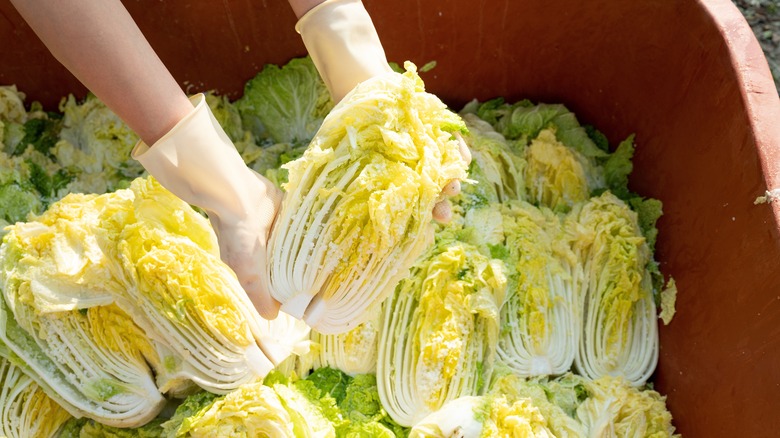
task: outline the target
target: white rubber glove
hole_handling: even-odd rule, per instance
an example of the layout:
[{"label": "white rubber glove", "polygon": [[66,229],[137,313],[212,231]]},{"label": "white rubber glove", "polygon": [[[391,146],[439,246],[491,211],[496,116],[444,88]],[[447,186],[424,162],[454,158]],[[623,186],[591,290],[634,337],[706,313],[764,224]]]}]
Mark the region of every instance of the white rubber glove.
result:
[{"label": "white rubber glove", "polygon": [[265,178],[248,168],[230,140],[209,109],[204,95],[200,94],[190,99],[194,106],[194,110],[151,147],[140,141],[135,147],[131,155],[154,177],[166,188],[187,203],[200,207],[206,212],[218,238],[222,260],[232,268],[247,294],[260,314],[267,319],[274,319],[278,313],[279,303],[271,297],[267,280],[261,273],[265,272],[267,238],[282,199],[282,192]]},{"label": "white rubber glove", "polygon": [[331,94],[333,101],[337,103],[360,82],[382,74],[392,72],[372,21],[360,0],[327,0],[308,11],[296,24],[296,31],[300,34],[313,61]]},{"label": "white rubber glove", "polygon": [[[333,100],[337,103],[356,86],[361,82],[376,76],[392,72],[371,18],[360,0],[326,0],[305,13],[296,24],[296,30],[301,36],[310,56],[329,90]],[[451,218],[451,205],[446,197],[460,194],[460,181],[451,181],[442,192],[441,201],[436,204],[433,211],[433,218],[440,222],[448,222]],[[461,145],[461,153],[468,164],[471,160],[471,155],[464,141],[458,134]]]}]

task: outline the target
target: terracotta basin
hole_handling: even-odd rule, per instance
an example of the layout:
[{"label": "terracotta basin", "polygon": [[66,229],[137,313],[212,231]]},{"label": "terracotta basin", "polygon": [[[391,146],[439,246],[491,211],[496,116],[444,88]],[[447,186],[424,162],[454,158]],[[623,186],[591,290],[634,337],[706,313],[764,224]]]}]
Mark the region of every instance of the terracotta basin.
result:
[{"label": "terracotta basin", "polygon": [[[753,201],[769,189],[780,188],[780,104],[764,57],[745,20],[729,0],[597,0],[391,1],[365,0],[392,61],[412,60],[419,65],[435,59],[438,67],[422,76],[430,89],[457,110],[473,97],[482,100],[495,97],[566,103],[582,120],[601,128],[614,143],[635,132],[638,146],[631,186],[635,191],[664,201],[657,252],[663,272],[676,278],[679,287],[678,312],[671,325],[661,328],[661,357],[654,380],[657,389],[666,394],[679,431],[686,436],[776,436],[780,421],[780,201],[756,205]],[[306,52],[293,29],[295,18],[286,2],[248,1],[199,2],[185,0],[161,2],[125,1],[127,6],[160,55],[187,91],[214,90],[238,98],[244,83],[266,63],[283,63]],[[71,92],[83,96],[84,90],[47,52],[6,1],[0,2],[0,83],[15,85],[53,110],[61,97]]]}]

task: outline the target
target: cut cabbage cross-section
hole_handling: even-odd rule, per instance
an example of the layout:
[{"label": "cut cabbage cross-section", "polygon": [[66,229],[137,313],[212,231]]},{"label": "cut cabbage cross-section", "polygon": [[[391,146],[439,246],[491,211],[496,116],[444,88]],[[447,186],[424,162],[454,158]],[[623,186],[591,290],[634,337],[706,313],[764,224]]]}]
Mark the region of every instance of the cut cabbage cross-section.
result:
[{"label": "cut cabbage cross-section", "polygon": [[3,293],[0,302],[0,341],[7,346],[7,358],[12,355],[25,365],[25,370],[53,398],[75,416],[88,416],[116,426],[136,426],[150,420],[162,409],[164,400],[157,387],[149,364],[160,364],[156,349],[127,313],[113,303],[113,293],[120,293],[126,283],[116,269],[117,263],[112,263],[98,243],[103,239],[112,240],[117,234],[116,222],[99,219],[106,215],[121,215],[119,205],[128,206],[128,197],[119,197],[113,204],[98,196],[74,196],[66,198],[42,215],[36,222],[18,223],[9,230],[0,249],[0,287]]},{"label": "cut cabbage cross-section", "polygon": [[163,394],[182,395],[193,389],[193,383],[213,392],[224,393],[264,376],[308,337],[308,326],[289,317],[267,322],[261,319],[231,269],[219,259],[216,236],[205,218],[150,178],[134,180],[130,188],[103,195],[69,195],[56,203],[34,221],[13,225],[0,246],[0,290],[0,341],[26,364],[26,370],[49,394],[75,416],[85,416],[110,426],[136,427],[152,419],[164,405]]},{"label": "cut cabbage cross-section", "polygon": [[588,396],[577,409],[576,416],[590,437],[639,437],[680,438],[680,434],[674,434],[675,428],[672,424],[672,416],[665,404],[666,397],[651,389],[636,388],[623,378],[604,376],[587,384]]},{"label": "cut cabbage cross-section", "polygon": [[381,306],[370,311],[370,316],[362,323],[353,329],[345,333],[325,335],[313,331],[311,337],[313,342],[319,346],[317,356],[314,361],[315,368],[326,367],[336,368],[352,376],[357,374],[374,373],[376,369],[378,344],[381,328],[382,311]]},{"label": "cut cabbage cross-section", "polygon": [[540,411],[529,398],[522,398],[511,401],[502,395],[493,396],[464,396],[446,403],[441,409],[428,415],[411,429],[409,438],[467,437],[480,438],[505,437],[544,438],[551,438],[555,437],[548,427],[547,422]]},{"label": "cut cabbage cross-section", "polygon": [[561,221],[550,209],[543,207],[539,208],[522,201],[506,202],[502,207],[505,259],[510,272],[506,299],[501,309],[502,328],[498,344],[498,357],[515,372],[523,376],[537,376],[564,373],[570,369],[577,350],[580,333],[580,316],[579,301],[572,279],[572,271],[576,265],[575,256],[565,241]]},{"label": "cut cabbage cross-section", "polygon": [[525,181],[529,201],[546,206],[556,211],[569,211],[574,204],[585,201],[589,198],[592,191],[605,188],[603,172],[601,168],[597,166],[594,160],[583,155],[573,148],[557,140],[554,131],[550,129],[543,129],[525,150],[525,157],[527,161],[527,166],[525,170]]},{"label": "cut cabbage cross-section", "polygon": [[379,346],[377,368],[377,385],[382,404],[390,416],[401,426],[410,426],[427,414],[438,409],[446,402],[465,395],[475,395],[480,392],[491,369],[499,327],[499,306],[504,297],[506,282],[503,264],[498,260],[486,258],[476,247],[453,240],[446,240],[438,243],[414,265],[409,277],[400,282],[395,292],[383,305],[383,325]]},{"label": "cut cabbage cross-section", "polygon": [[[262,328],[263,322],[230,268],[219,259],[216,247],[212,246],[213,233],[201,216],[152,179],[137,179],[133,183],[135,222],[124,227],[118,243],[119,257],[134,287],[126,289],[131,315],[159,341],[167,345],[180,359],[172,360],[167,371],[193,381],[203,388],[218,393],[225,393],[266,374],[274,366],[255,340],[269,334]],[[198,240],[206,241],[206,247],[196,244]]]},{"label": "cut cabbage cross-section", "polygon": [[0,358],[0,436],[8,438],[51,438],[56,436],[63,424],[71,418],[70,414],[49,397],[45,393],[36,383],[19,368],[6,359]]},{"label": "cut cabbage cross-section", "polygon": [[302,157],[285,165],[289,172],[289,181],[284,187],[287,193],[276,221],[268,246],[268,266],[272,295],[281,303],[283,311],[306,320],[313,329],[325,334],[345,332],[362,322],[369,307],[380,304],[432,240],[431,213],[441,191],[450,180],[466,178],[466,165],[459,151],[459,143],[454,134],[465,129],[463,121],[436,97],[426,92],[413,64],[407,63],[407,73],[388,73],[361,83],[337,105],[327,117]]},{"label": "cut cabbage cross-section", "polygon": [[643,385],[654,371],[658,358],[658,330],[651,276],[648,267],[651,260],[651,253],[637,221],[637,215],[622,201],[608,191],[603,194],[575,207],[568,222],[573,241],[573,248],[583,266],[577,271],[575,282],[581,289],[583,316],[583,329],[575,362],[576,369],[583,375],[595,379],[604,376],[622,376],[634,385]]}]

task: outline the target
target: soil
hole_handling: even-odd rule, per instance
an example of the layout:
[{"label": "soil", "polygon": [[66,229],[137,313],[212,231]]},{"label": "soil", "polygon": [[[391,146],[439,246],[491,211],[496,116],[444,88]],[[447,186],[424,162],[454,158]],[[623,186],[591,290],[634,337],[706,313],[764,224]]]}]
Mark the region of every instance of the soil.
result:
[{"label": "soil", "polygon": [[751,26],[758,40],[764,51],[779,94],[780,94],[780,0],[733,0]]}]

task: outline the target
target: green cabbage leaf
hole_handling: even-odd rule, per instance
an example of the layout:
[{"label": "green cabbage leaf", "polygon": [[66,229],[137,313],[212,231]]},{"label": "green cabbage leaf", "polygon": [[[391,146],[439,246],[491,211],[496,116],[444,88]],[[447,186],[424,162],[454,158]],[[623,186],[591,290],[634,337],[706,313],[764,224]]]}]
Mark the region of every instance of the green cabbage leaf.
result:
[{"label": "green cabbage leaf", "polygon": [[318,73],[310,57],[293,59],[283,66],[267,65],[245,85],[243,96],[235,102],[244,125],[258,140],[269,138],[276,143],[287,143],[295,145],[306,144],[312,139],[333,106],[328,90]]}]

